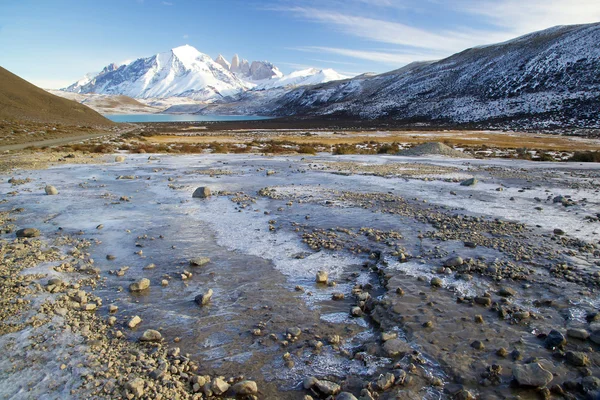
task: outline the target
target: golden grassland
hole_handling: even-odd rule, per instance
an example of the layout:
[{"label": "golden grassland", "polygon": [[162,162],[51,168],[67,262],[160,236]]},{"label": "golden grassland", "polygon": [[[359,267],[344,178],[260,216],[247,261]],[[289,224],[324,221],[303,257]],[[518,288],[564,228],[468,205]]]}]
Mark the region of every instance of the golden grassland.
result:
[{"label": "golden grassland", "polygon": [[247,144],[258,141],[290,142],[296,144],[304,144],[330,146],[344,144],[355,145],[367,142],[380,143],[396,143],[415,144],[433,141],[439,141],[451,145],[461,147],[480,147],[484,146],[497,148],[512,149],[525,148],[549,151],[600,151],[600,140],[576,137],[518,132],[460,131],[439,131],[435,132],[425,131],[420,132],[410,131],[345,131],[341,133],[327,132],[320,132],[308,134],[304,131],[237,132],[217,132],[206,135],[162,135],[150,136],[145,138],[149,143],[158,144],[205,144],[212,143],[235,144]]}]

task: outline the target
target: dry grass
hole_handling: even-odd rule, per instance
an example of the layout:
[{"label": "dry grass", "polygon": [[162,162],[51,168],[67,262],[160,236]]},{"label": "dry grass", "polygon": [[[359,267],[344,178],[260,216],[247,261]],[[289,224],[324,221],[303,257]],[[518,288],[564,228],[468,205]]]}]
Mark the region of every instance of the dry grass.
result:
[{"label": "dry grass", "polygon": [[[503,133],[471,131],[416,132],[412,131],[394,131],[380,132],[366,131],[346,132],[342,134],[328,133],[321,133],[313,135],[306,135],[304,131],[272,131],[258,133],[236,132],[220,132],[219,134],[187,136],[164,135],[147,137],[151,143],[249,143],[258,140],[270,140],[274,142],[285,142],[302,145],[336,146],[341,145],[355,145],[367,142],[383,144],[391,146],[398,143],[413,144],[431,141],[442,141],[448,145],[462,147],[481,147],[486,146],[507,149],[525,148],[542,150],[563,151],[600,151],[600,141],[575,137],[526,133]],[[387,151],[393,152],[391,148]]]}]

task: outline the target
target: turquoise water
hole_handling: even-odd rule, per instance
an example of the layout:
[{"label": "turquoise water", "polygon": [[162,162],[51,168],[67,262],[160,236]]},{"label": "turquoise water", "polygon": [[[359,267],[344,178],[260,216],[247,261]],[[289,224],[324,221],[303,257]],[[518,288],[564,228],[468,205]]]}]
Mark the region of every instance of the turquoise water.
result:
[{"label": "turquoise water", "polygon": [[206,115],[184,114],[116,114],[114,115],[104,115],[109,119],[115,122],[194,122],[203,121],[207,122],[226,121],[240,121],[261,120],[270,119],[270,117],[258,116],[247,116],[229,115],[225,116],[219,115]]}]

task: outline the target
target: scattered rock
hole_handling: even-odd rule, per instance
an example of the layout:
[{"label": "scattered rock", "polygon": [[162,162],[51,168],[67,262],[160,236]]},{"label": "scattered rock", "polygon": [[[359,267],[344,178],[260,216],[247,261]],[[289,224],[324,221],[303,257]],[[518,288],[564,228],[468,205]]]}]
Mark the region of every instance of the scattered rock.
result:
[{"label": "scattered rock", "polygon": [[115,158],[115,162],[124,162],[126,158],[125,156],[121,155],[117,155]]},{"label": "scattered rock", "polygon": [[571,351],[566,353],[566,360],[569,364],[577,367],[581,367],[589,365],[590,363],[588,356],[585,353],[581,352],[571,352]]},{"label": "scattered rock", "polygon": [[473,186],[477,184],[478,180],[474,177],[469,179],[468,179],[461,182],[460,185],[463,186]]},{"label": "scattered rock", "polygon": [[589,338],[590,336],[589,332],[585,329],[580,329],[572,328],[567,330],[567,335],[568,337],[577,339],[581,340],[585,340]]},{"label": "scattered rock", "polygon": [[556,330],[551,330],[549,334],[547,336],[545,340],[545,346],[550,349],[556,348],[562,346],[566,344],[566,340],[563,334],[559,332]]},{"label": "scattered rock", "polygon": [[454,257],[452,257],[448,259],[444,262],[444,266],[447,267],[457,267],[463,265],[464,262],[462,258],[458,256]]},{"label": "scattered rock", "polygon": [[217,395],[221,395],[225,393],[229,389],[230,385],[221,378],[217,377],[212,380],[212,381],[210,386],[213,393]]},{"label": "scattered rock", "polygon": [[290,327],[286,329],[287,333],[294,337],[298,337],[300,336],[302,332],[300,328],[296,327]]},{"label": "scattered rock", "polygon": [[400,339],[396,338],[395,339],[391,339],[387,341],[383,344],[383,350],[388,356],[393,357],[398,356],[402,356],[409,353],[412,353],[413,350],[408,343]]},{"label": "scattered rock", "polygon": [[207,293],[197,295],[194,300],[198,305],[203,306],[207,305],[210,301],[212,297],[213,293],[212,289],[208,289]]},{"label": "scattered rock", "polygon": [[198,257],[190,260],[190,266],[199,267],[203,266],[211,262],[210,258],[206,257]]},{"label": "scattered rock", "polygon": [[443,286],[443,282],[441,278],[435,277],[433,277],[430,282],[430,285],[433,287],[441,287]]},{"label": "scattered rock", "polygon": [[258,392],[258,390],[256,382],[249,380],[244,380],[234,384],[231,388],[231,392],[235,395],[239,396],[248,395],[256,395]]},{"label": "scattered rock", "polygon": [[142,320],[139,316],[135,315],[127,324],[127,326],[131,329],[135,328],[138,324],[142,322]]},{"label": "scattered rock", "polygon": [[150,280],[146,278],[143,278],[139,280],[131,284],[130,283],[129,290],[132,292],[139,292],[148,289],[150,286]]},{"label": "scattered rock", "polygon": [[376,380],[375,385],[378,390],[383,391],[389,389],[393,385],[395,380],[395,376],[391,373],[387,373],[385,374],[381,374],[379,378]]},{"label": "scattered rock", "polygon": [[139,340],[143,342],[158,342],[162,340],[162,336],[161,333],[155,330],[151,329],[146,329],[143,333]]},{"label": "scattered rock", "polygon": [[316,273],[316,282],[326,284],[328,280],[328,273],[325,271],[324,271],[321,270]]},{"label": "scattered rock", "polygon": [[40,236],[41,232],[38,229],[34,228],[25,228],[16,231],[16,236],[20,238],[31,238]]},{"label": "scattered rock", "polygon": [[207,198],[211,196],[211,192],[209,187],[198,187],[194,192],[192,197],[195,198]]},{"label": "scattered rock", "polygon": [[532,364],[518,365],[513,366],[513,377],[521,386],[544,387],[552,381],[553,377],[552,373],[546,370],[538,363],[530,363]]},{"label": "scattered rock", "polygon": [[144,390],[145,382],[142,378],[136,378],[126,383],[126,390],[130,392],[132,394],[137,398],[141,398],[144,394]]},{"label": "scattered rock", "polygon": [[58,189],[57,191],[56,187],[55,187],[51,185],[47,185],[45,188],[45,191],[46,195],[57,195],[58,193]]},{"label": "scattered rock", "polygon": [[501,287],[499,291],[498,290],[498,295],[499,295],[503,297],[511,297],[515,295],[516,293],[517,292],[513,289],[508,287]]},{"label": "scattered rock", "polygon": [[341,392],[336,396],[336,400],[358,400],[354,395],[348,392]]}]

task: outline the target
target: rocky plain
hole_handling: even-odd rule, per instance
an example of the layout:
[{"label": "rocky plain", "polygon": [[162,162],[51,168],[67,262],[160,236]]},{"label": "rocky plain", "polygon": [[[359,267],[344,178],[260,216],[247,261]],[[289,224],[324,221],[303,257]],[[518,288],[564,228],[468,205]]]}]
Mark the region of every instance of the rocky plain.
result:
[{"label": "rocky plain", "polygon": [[0,180],[0,291],[0,398],[52,398],[429,399],[595,399],[600,397],[600,164],[479,158],[440,146],[426,152],[409,151],[403,155],[136,154],[70,155],[47,167],[4,168]]}]

